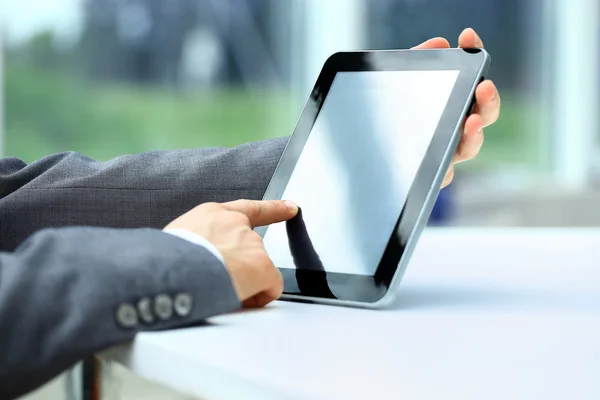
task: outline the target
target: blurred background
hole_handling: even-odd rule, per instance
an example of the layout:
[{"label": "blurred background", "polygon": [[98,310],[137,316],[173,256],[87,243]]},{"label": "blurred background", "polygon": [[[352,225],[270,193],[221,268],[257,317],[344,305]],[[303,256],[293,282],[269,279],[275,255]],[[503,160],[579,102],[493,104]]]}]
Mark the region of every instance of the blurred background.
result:
[{"label": "blurred background", "polygon": [[477,160],[460,165],[455,183],[443,191],[432,220],[439,225],[600,225],[598,182],[600,173],[598,109],[599,105],[600,11],[596,0],[326,0],[2,0],[0,7],[1,28],[0,91],[3,99],[0,123],[0,152],[30,161],[53,152],[75,150],[102,161],[121,154],[154,150],[212,146],[233,146],[244,142],[289,135],[326,56],[338,50],[408,48],[436,35],[447,37],[454,47],[461,29],[470,26],[478,30],[493,58],[491,77],[502,92],[503,106],[500,121],[486,130],[485,146]]},{"label": "blurred background", "polygon": [[486,131],[485,146],[477,159],[459,166],[454,183],[442,192],[432,221],[443,226],[600,226],[600,145],[599,110],[600,8],[595,0],[141,0],[1,0],[0,9],[0,155],[11,155],[30,161],[51,153],[72,149],[102,161],[121,154],[156,150],[229,145],[289,135],[326,56],[339,50],[408,48],[436,35],[448,38],[454,47],[463,28],[475,27],[493,58],[491,77],[501,91],[503,106],[500,120]]}]

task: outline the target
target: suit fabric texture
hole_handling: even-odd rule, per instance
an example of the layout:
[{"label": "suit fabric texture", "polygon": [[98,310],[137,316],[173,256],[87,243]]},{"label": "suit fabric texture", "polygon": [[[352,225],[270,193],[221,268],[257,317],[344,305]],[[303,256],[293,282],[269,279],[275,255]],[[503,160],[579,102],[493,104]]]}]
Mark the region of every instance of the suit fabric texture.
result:
[{"label": "suit fabric texture", "polygon": [[229,276],[221,261],[203,247],[160,231],[170,221],[201,203],[262,198],[287,142],[287,137],[242,145],[238,147],[156,152],[118,157],[107,162],[99,162],[73,152],[52,155],[29,164],[15,158],[0,159],[0,398],[13,398],[33,390],[85,357],[114,345],[132,340],[137,332],[178,328],[200,322],[213,315],[231,311],[240,306]]}]

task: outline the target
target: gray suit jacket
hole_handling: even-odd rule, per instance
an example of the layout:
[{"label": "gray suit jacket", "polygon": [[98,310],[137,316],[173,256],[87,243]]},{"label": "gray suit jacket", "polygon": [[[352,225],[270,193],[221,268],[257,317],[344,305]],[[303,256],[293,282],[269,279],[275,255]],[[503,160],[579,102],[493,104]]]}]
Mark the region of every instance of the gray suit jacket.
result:
[{"label": "gray suit jacket", "polygon": [[28,165],[15,158],[0,159],[0,398],[12,398],[32,390],[83,358],[107,347],[131,340],[137,332],[175,328],[199,322],[210,316],[239,308],[239,303],[226,270],[218,260],[205,249],[160,231],[168,222],[200,203],[212,201],[222,202],[242,198],[258,199],[262,197],[286,143],[286,138],[243,145],[232,149],[208,149],[160,152],[123,156],[107,162],[98,162],[75,153],[64,153],[50,156]]}]

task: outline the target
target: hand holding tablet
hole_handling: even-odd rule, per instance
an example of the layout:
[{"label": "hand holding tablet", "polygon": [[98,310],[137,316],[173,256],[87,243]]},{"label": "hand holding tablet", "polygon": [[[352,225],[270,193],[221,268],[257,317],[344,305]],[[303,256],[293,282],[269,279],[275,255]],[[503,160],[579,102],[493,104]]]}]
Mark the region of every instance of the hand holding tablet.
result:
[{"label": "hand holding tablet", "polygon": [[[427,221],[440,187],[459,145],[463,125],[472,108],[477,86],[483,78],[490,64],[489,55],[482,49],[435,49],[338,53],[329,58],[324,66],[263,199],[292,199],[302,208],[294,220],[259,229],[267,252],[284,277],[284,299],[380,308],[391,301],[420,234]],[[476,119],[466,122],[473,125],[485,123]]]},{"label": "hand holding tablet", "polygon": [[[454,164],[470,160],[476,157],[482,146],[484,139],[483,130],[497,121],[500,113],[501,100],[497,88],[491,80],[486,79],[477,86],[475,93],[475,107],[471,115],[469,115],[465,122],[461,140],[452,163],[447,172],[442,187],[447,186],[452,181],[454,174]],[[476,32],[471,28],[467,28],[462,31],[458,39],[458,48],[483,48],[484,44]],[[437,37],[428,40],[412,48],[415,49],[428,49],[451,48],[450,44],[446,38]]]}]

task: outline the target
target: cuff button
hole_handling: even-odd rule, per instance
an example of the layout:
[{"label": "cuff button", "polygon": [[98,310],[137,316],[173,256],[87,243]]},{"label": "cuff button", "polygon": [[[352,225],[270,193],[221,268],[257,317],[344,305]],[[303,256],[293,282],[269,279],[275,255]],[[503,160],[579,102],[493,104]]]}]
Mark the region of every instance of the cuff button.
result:
[{"label": "cuff button", "polygon": [[174,301],[174,309],[176,314],[180,317],[188,317],[191,313],[193,306],[193,300],[192,296],[188,293],[181,293],[176,295]]},{"label": "cuff button", "polygon": [[162,294],[155,297],[154,302],[154,313],[158,319],[164,321],[168,320],[172,317],[173,313],[173,301],[171,297],[165,294]]},{"label": "cuff button", "polygon": [[155,317],[153,313],[152,306],[152,302],[150,298],[142,298],[137,304],[137,312],[140,318],[144,323],[149,324],[153,323],[155,321]]},{"label": "cuff button", "polygon": [[138,323],[138,316],[135,308],[132,304],[124,303],[119,306],[117,310],[116,317],[118,324],[123,328],[129,329],[135,327]]}]

